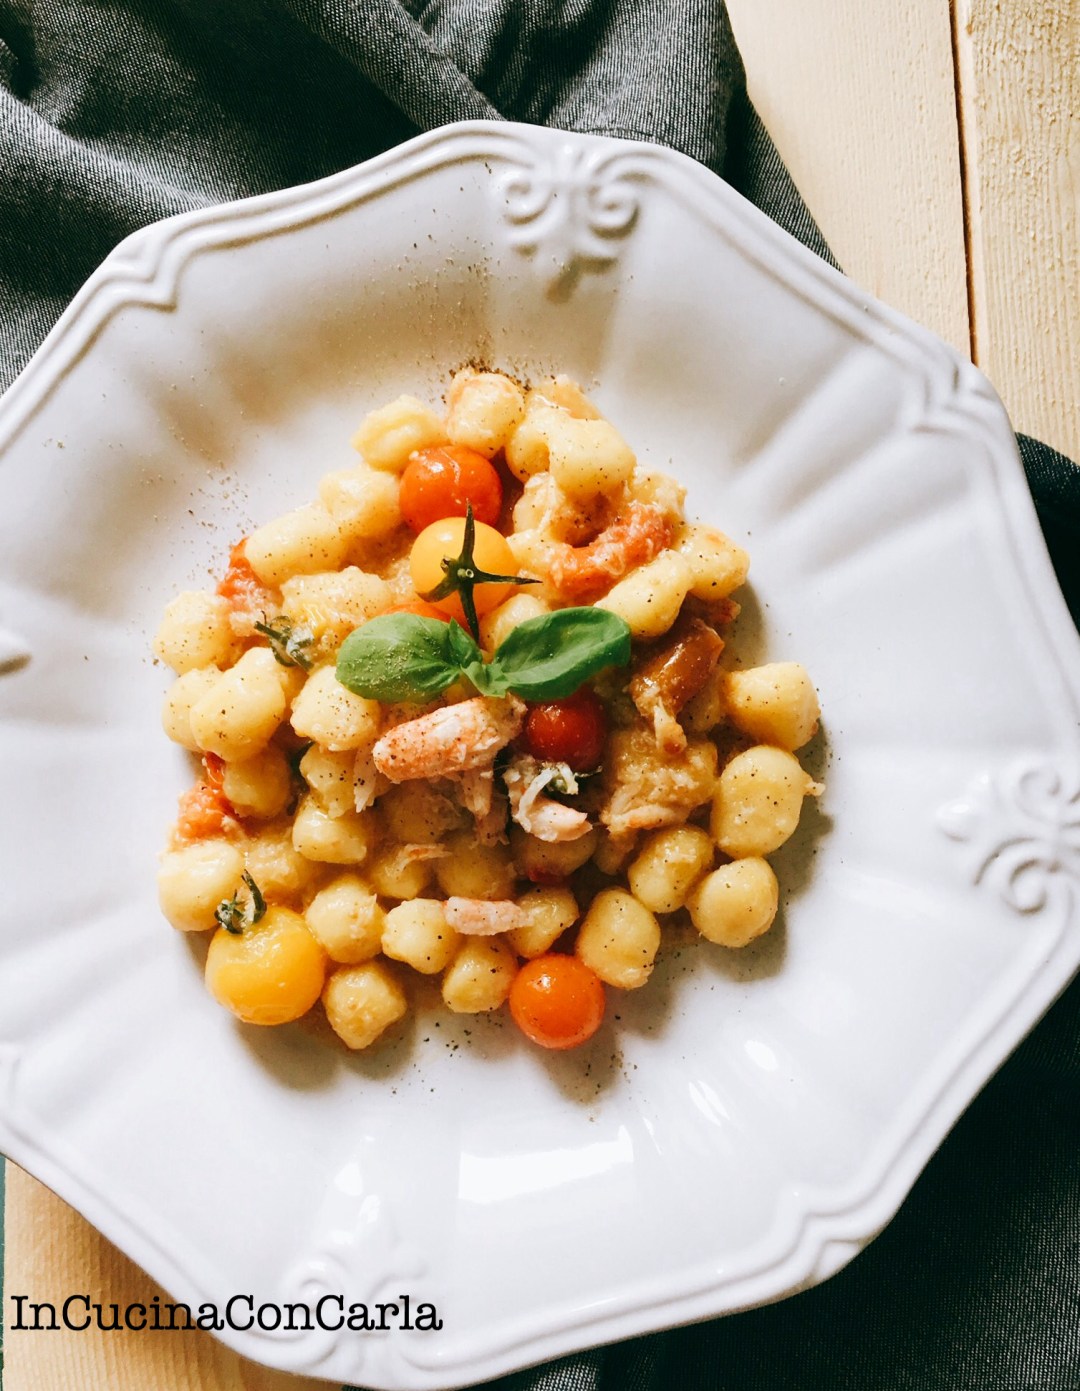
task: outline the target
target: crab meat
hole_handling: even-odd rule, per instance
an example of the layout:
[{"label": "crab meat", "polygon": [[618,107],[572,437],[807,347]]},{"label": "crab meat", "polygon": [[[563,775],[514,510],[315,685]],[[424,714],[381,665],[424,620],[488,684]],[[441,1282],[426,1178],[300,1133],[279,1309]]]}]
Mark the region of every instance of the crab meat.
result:
[{"label": "crab meat", "polygon": [[530,835],[547,842],[563,842],[577,840],[589,832],[591,824],[585,813],[543,795],[545,787],[560,774],[556,766],[542,764],[530,756],[522,754],[514,757],[502,775],[508,792],[511,818]]},{"label": "crab meat", "polygon": [[507,798],[502,788],[495,785],[494,771],[491,767],[467,770],[455,780],[460,790],[460,802],[473,816],[477,839],[481,844],[490,845],[506,842]]},{"label": "crab meat", "polygon": [[520,730],[525,707],[517,698],[498,699],[480,696],[442,707],[402,723],[387,731],[373,746],[374,767],[392,782],[397,783],[413,779],[453,776],[470,770],[490,767],[496,755]]},{"label": "crab meat", "polygon": [[551,582],[559,594],[575,603],[588,602],[600,596],[632,570],[654,559],[674,538],[675,526],[662,508],[654,504],[634,501],[627,506],[623,515],[602,531],[593,541],[580,547],[558,546],[551,562]]},{"label": "crab meat", "polygon": [[651,728],[641,725],[627,730],[617,730],[611,738],[603,776],[604,801],[600,811],[600,820],[616,838],[637,831],[681,824],[692,811],[710,799],[717,785],[717,746],[707,739],[688,740],[685,748],[678,754],[667,753],[657,742]]},{"label": "crab meat", "polygon": [[491,936],[523,927],[526,923],[526,914],[517,903],[511,900],[486,900],[451,896],[446,900],[445,915],[447,924],[463,935],[480,936]]},{"label": "crab meat", "polygon": [[461,803],[477,820],[482,819],[491,811],[494,791],[494,772],[492,767],[466,770],[457,780],[461,791]]},{"label": "crab meat", "polygon": [[353,785],[355,810],[359,813],[374,803],[379,791],[379,779],[373,756],[373,749],[369,746],[358,749],[355,755],[353,767]]}]

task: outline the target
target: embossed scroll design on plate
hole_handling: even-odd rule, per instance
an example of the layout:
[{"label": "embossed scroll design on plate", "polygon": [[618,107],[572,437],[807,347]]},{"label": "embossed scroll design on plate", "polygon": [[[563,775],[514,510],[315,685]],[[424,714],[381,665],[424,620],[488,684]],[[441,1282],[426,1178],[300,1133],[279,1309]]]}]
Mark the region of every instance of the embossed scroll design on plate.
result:
[{"label": "embossed scroll design on plate", "polygon": [[[404,1291],[414,1291],[427,1273],[427,1262],[412,1244],[402,1238],[386,1198],[374,1192],[353,1193],[340,1185],[340,1176],[329,1197],[331,1211],[324,1215],[317,1247],[287,1273],[281,1290],[283,1302],[296,1302],[314,1312],[322,1301],[329,1300],[329,1320],[340,1317],[342,1299],[346,1309],[358,1301],[374,1311],[379,1300],[399,1307]],[[414,1343],[398,1331],[359,1335],[344,1328],[338,1331],[331,1325],[294,1333],[271,1331],[264,1336],[289,1350],[286,1355],[296,1367],[312,1372],[344,1348],[350,1363],[350,1378],[386,1384],[404,1381],[403,1369],[416,1366],[409,1355]]]},{"label": "embossed scroll design on plate", "polygon": [[557,300],[568,297],[584,272],[603,270],[617,259],[622,241],[632,229],[639,215],[639,195],[632,178],[632,167],[624,156],[566,141],[549,154],[537,148],[521,145],[517,156],[493,183],[512,248],[538,261],[550,295]]},{"label": "embossed scroll design on plate", "polygon": [[1030,759],[1016,763],[996,774],[984,773],[971,784],[964,796],[941,809],[937,822],[949,837],[967,848],[968,869],[974,882],[987,884],[1014,911],[1028,915],[1052,907],[1066,915],[1080,896],[1080,763],[1065,769],[1047,761]]}]

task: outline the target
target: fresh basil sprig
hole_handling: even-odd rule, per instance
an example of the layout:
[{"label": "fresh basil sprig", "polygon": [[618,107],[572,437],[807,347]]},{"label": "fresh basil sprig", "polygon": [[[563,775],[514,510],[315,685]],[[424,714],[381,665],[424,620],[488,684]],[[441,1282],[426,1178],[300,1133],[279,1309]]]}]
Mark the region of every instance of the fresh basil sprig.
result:
[{"label": "fresh basil sprig", "polygon": [[284,615],[279,615],[273,623],[267,622],[265,612],[262,621],[254,623],[254,630],[267,639],[271,651],[278,663],[284,666],[296,666],[306,671],[311,669],[312,661],[309,650],[315,638],[308,628],[295,625]]},{"label": "fresh basil sprig", "polygon": [[392,703],[433,700],[455,681],[472,661],[483,664],[479,648],[458,624],[405,613],[378,616],[362,624],[347,637],[339,650],[336,671],[338,681],[352,691],[368,698]]},{"label": "fresh basil sprig", "polygon": [[592,607],[573,607],[554,611],[526,621],[514,628],[495,651],[489,669],[494,669],[505,688],[526,699],[534,701],[562,699],[574,693],[588,678],[606,667],[627,665],[631,654],[631,636],[629,627],[623,619],[605,610]]},{"label": "fresh basil sprig", "polygon": [[630,630],[624,620],[603,609],[584,607],[558,610],[521,623],[496,650],[490,662],[484,662],[480,647],[456,621],[445,622],[410,614],[382,615],[361,625],[342,643],[337,662],[337,679],[355,694],[386,702],[433,700],[463,675],[482,693],[500,697],[511,692],[530,700],[561,699],[574,693],[588,678],[605,667],[624,665],[630,661]]},{"label": "fresh basil sprig", "polygon": [[251,896],[245,903],[238,890],[230,899],[223,900],[217,906],[214,916],[220,927],[234,935],[241,935],[246,928],[253,926],[262,920],[267,910],[266,902],[258,886],[250,874],[245,870],[241,876]]}]

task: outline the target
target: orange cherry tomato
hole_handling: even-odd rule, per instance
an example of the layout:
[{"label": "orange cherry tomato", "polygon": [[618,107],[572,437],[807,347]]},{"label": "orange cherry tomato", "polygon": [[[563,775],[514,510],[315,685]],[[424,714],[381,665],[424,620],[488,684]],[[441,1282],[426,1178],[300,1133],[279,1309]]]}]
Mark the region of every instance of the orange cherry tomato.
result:
[{"label": "orange cherry tomato", "polygon": [[448,445],[419,450],[412,455],[401,477],[399,499],[402,516],[408,526],[418,534],[431,524],[446,517],[465,516],[469,502],[477,520],[492,526],[497,524],[502,506],[503,490],[499,475],[488,459],[466,446]]},{"label": "orange cherry tomato", "polygon": [[561,700],[532,704],[527,711],[522,737],[526,751],[542,761],[565,762],[574,771],[585,772],[595,769],[601,760],[607,734],[607,717],[602,703],[589,688],[583,687],[574,694]]},{"label": "orange cherry tomato", "polygon": [[[417,593],[423,595],[435,589],[445,578],[442,562],[444,558],[456,559],[462,551],[465,523],[465,517],[448,517],[426,527],[414,541],[410,557],[411,577]],[[514,574],[517,566],[506,538],[494,528],[476,521],[473,557],[477,568],[490,573]],[[474,597],[478,615],[491,611],[504,601],[516,586],[509,584],[482,583],[475,586]],[[443,599],[432,601],[441,612],[456,619],[464,627],[468,627],[459,595],[454,593]]]},{"label": "orange cherry tomato", "polygon": [[605,995],[602,983],[594,971],[576,957],[564,954],[550,953],[525,963],[514,979],[509,996],[510,1012],[518,1026],[532,1042],[549,1049],[562,1050],[573,1048],[590,1039],[600,1027],[605,1010]]}]

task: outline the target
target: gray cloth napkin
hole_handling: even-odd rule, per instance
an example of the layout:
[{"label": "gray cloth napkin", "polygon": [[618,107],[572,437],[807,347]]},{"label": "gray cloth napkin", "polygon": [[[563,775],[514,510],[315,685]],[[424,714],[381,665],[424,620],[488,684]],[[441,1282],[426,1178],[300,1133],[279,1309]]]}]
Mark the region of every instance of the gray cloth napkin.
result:
[{"label": "gray cloth napkin", "polygon": [[[751,106],[725,10],[719,0],[531,0],[408,0],[235,0],[0,0],[0,388],[12,380],[88,273],[126,233],[161,216],[320,177],[444,122],[473,117],[504,118],[665,143],[721,174],[822,257],[830,255]],[[511,1391],[916,1391],[1076,1391],[1080,1386],[1080,987],[1074,986],[969,1109],[883,1235],[832,1281],[778,1305],[576,1356],[490,1383]],[[1036,441],[1021,439],[1021,450],[1060,577],[1076,616],[1080,613],[1080,471]]]}]

